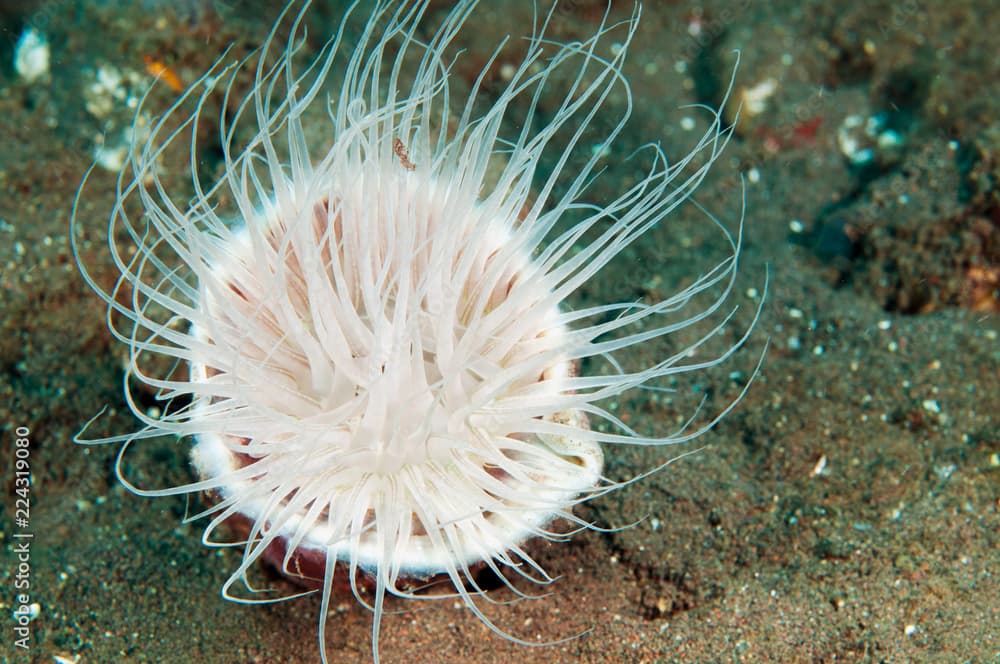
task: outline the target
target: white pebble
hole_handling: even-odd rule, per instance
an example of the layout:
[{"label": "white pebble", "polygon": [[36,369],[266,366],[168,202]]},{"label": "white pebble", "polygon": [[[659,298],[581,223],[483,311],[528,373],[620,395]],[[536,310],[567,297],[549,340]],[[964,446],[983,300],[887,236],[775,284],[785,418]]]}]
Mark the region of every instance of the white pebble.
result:
[{"label": "white pebble", "polygon": [[19,76],[27,82],[33,82],[47,76],[49,72],[50,62],[50,47],[44,35],[29,27],[21,35],[15,47],[14,56],[14,67]]}]

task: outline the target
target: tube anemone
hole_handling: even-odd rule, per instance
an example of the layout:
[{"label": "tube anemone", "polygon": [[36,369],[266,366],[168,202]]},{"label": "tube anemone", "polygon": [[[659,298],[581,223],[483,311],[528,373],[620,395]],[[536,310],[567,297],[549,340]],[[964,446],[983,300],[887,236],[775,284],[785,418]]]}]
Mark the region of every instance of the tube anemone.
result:
[{"label": "tube anemone", "polygon": [[[583,201],[602,159],[584,138],[613,92],[625,103],[602,144],[614,142],[632,110],[630,89],[620,70],[640,14],[614,26],[605,18],[592,38],[558,45],[545,39],[551,13],[537,20],[522,60],[500,89],[483,90],[483,82],[502,44],[461,103],[452,98],[447,50],[477,2],[457,3],[429,41],[415,37],[428,2],[377,2],[349,52],[344,48],[345,22],[314,58],[298,69],[306,7],[287,7],[251,61],[215,66],[152,123],[120,174],[108,231],[110,255],[120,274],[114,287],[104,290],[81,263],[84,279],[107,302],[110,331],[130,349],[124,390],[141,430],[82,443],[121,443],[116,472],[129,490],[147,497],[206,491],[211,497],[204,543],[243,547],[242,562],[223,586],[223,596],[242,602],[276,601],[231,594],[257,560],[268,560],[293,579],[321,593],[320,650],[326,660],[323,632],[334,587],[345,586],[373,613],[372,649],[377,661],[379,628],[387,594],[414,599],[441,598],[415,590],[430,580],[446,579],[466,606],[496,633],[531,646],[491,624],[476,601],[493,601],[477,583],[477,570],[488,568],[521,596],[505,571],[541,584],[552,580],[521,546],[528,538],[564,539],[556,520],[591,528],[571,512],[574,505],[622,486],[603,477],[603,445],[672,445],[699,437],[735,404],[698,429],[689,424],[663,437],[635,432],[602,404],[627,392],[718,364],[737,348],[695,363],[689,356],[732,316],[722,310],[736,274],[741,241],[708,215],[727,240],[732,253],[689,286],[662,301],[603,304],[572,310],[566,301],[627,247],[689,198],[730,139],[731,129],[709,108],[710,126],[688,155],[671,164],[657,145],[645,146],[646,176],[610,201],[597,205]],[[140,489],[123,476],[123,458],[133,442],[166,435],[188,442],[199,480],[176,488]],[[646,368],[625,371],[622,358],[638,347],[719,315],[724,319],[692,345]],[[221,177],[206,188],[195,141],[213,95],[223,97]],[[163,176],[177,148],[189,149],[192,196],[169,192]],[[136,405],[139,390],[151,390],[167,405],[155,418]],[[541,120],[540,105],[556,79],[565,98]],[[597,357],[609,371],[579,376],[578,365]],[[216,541],[214,535],[227,521],[241,535],[236,542]],[[614,30],[622,48],[604,57],[601,40]],[[317,109],[326,110],[323,144],[313,140]],[[253,70],[250,92],[237,99],[241,73]],[[290,26],[288,41],[278,42],[281,26]],[[511,113],[527,119],[511,131]]]}]

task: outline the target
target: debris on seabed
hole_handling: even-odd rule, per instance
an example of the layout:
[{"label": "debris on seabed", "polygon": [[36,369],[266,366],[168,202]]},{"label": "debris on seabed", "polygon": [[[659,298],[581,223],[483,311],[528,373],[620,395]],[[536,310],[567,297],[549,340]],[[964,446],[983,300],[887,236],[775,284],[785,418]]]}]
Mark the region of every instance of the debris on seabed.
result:
[{"label": "debris on seabed", "polygon": [[887,113],[879,113],[866,118],[860,115],[850,115],[845,118],[838,130],[837,137],[839,149],[853,167],[866,167],[873,163],[884,166],[894,163],[900,158],[905,141],[902,135],[888,126],[889,118]]},{"label": "debris on seabed", "polygon": [[14,55],[14,68],[17,73],[24,81],[29,83],[48,78],[50,65],[50,47],[45,35],[30,27],[23,31],[15,46]]}]

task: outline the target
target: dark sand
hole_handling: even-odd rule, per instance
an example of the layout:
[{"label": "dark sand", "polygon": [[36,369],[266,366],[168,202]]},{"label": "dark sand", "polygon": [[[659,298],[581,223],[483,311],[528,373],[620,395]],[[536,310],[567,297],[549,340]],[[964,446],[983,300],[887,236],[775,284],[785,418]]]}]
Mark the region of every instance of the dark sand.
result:
[{"label": "dark sand", "polygon": [[[770,266],[768,302],[750,344],[726,366],[682,384],[709,392],[706,413],[716,412],[737,395],[767,339],[771,344],[763,370],[738,408],[696,443],[706,448],[635,485],[588,505],[580,515],[612,528],[643,520],[630,530],[578,534],[569,544],[534,544],[531,550],[557,581],[544,599],[490,608],[496,623],[529,641],[546,642],[590,632],[556,646],[526,648],[498,638],[455,602],[391,602],[382,626],[381,653],[384,662],[671,662],[1000,662],[1000,123],[1000,70],[994,45],[1000,18],[987,2],[932,3],[692,2],[648,2],[627,68],[637,106],[631,125],[613,151],[595,199],[624,187],[636,173],[624,156],[645,141],[659,141],[677,156],[696,134],[681,128],[687,102],[716,102],[733,69],[733,48],[743,51],[735,97],[773,78],[764,109],[745,106],[738,133],[697,199],[734,228],[740,210],[739,172],[750,172],[743,274],[732,299],[745,325]],[[112,473],[116,449],[72,445],[73,434],[105,404],[110,410],[99,431],[120,434],[136,427],[120,395],[124,348],[107,333],[102,306],[80,279],[69,249],[67,218],[100,125],[80,101],[88,69],[106,63],[143,72],[149,55],[190,83],[233,40],[237,54],[260,42],[276,11],[234,2],[209,12],[157,2],[89,7],[52,0],[35,9],[16,2],[2,13],[0,58],[0,416],[6,496],[0,509],[1,660],[21,662],[316,662],[318,597],[253,608],[223,601],[217,592],[240,555],[201,546],[199,524],[183,525],[184,498],[147,500],[123,491]],[[697,210],[688,205],[651,233],[579,296],[590,303],[669,294],[724,254]],[[470,73],[502,33],[527,33],[531,3],[507,2],[501,11],[492,3],[459,38]],[[345,597],[330,615],[326,640],[334,662],[370,661],[370,614]],[[848,115],[867,119],[881,112],[903,147],[880,150],[865,169],[850,169],[837,137]],[[89,229],[84,256],[103,283],[111,282],[100,229],[114,199],[114,176],[97,170],[81,207]],[[134,479],[161,487],[190,481],[185,444],[161,442],[138,451],[130,460]],[[26,653],[12,646],[17,533],[31,531],[31,601],[39,604]],[[27,23],[42,29],[52,44],[51,81],[26,84],[12,73],[13,41]],[[687,417],[698,398],[667,400],[642,392],[617,406],[635,428],[664,430]],[[31,428],[31,527],[14,528],[13,438],[18,425]],[[590,34],[600,17],[601,1],[567,0],[554,22],[553,37],[565,40]],[[608,450],[608,474],[622,480],[688,449]],[[310,34],[324,35],[341,10],[319,2]],[[638,366],[679,347],[676,340],[643,349]],[[128,110],[117,107],[108,118],[109,134],[119,130]],[[161,84],[150,103],[163,109],[174,93]],[[291,587],[262,568],[256,578],[288,591]],[[184,187],[184,160],[168,178]],[[739,337],[734,324],[718,347]]]}]

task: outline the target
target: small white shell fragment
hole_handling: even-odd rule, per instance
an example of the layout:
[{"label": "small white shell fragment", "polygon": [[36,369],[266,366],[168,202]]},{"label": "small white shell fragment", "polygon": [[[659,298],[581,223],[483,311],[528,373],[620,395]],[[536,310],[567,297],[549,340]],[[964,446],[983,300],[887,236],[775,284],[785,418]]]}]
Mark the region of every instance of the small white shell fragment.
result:
[{"label": "small white shell fragment", "polygon": [[823,454],[816,463],[813,468],[810,474],[813,478],[821,475],[825,473],[827,466],[827,458],[825,454]]},{"label": "small white shell fragment", "polygon": [[49,44],[45,36],[33,28],[29,27],[23,31],[15,47],[14,56],[14,68],[18,75],[27,82],[33,82],[48,76],[50,64],[50,49]]},{"label": "small white shell fragment", "polygon": [[890,118],[887,113],[878,113],[866,118],[859,115],[848,115],[843,121],[837,131],[837,140],[841,151],[853,166],[865,167],[874,162],[884,165],[898,160],[901,148],[905,145],[905,138],[895,130],[887,126]]},{"label": "small white shell fragment", "polygon": [[111,116],[115,111],[128,109],[130,112],[126,114],[130,117],[138,103],[142,93],[151,83],[148,77],[130,68],[120,69],[110,64],[102,64],[87,74],[93,79],[83,87],[84,105],[89,114],[98,119],[103,120]]},{"label": "small white shell fragment", "polygon": [[94,149],[94,159],[96,164],[105,170],[111,172],[119,172],[124,165],[128,152],[128,144],[116,142],[112,143],[103,142],[96,145]]},{"label": "small white shell fragment", "polygon": [[132,126],[110,135],[101,134],[95,137],[95,144],[93,154],[95,164],[105,170],[112,172],[119,172],[125,164],[133,143],[145,141],[149,131],[149,116],[143,115],[138,118]]},{"label": "small white shell fragment", "polygon": [[114,108],[115,100],[124,98],[124,89],[122,85],[123,78],[121,72],[115,67],[111,65],[101,65],[95,73],[95,80],[89,85],[85,87],[83,93],[86,110],[93,116],[100,119],[109,116]]},{"label": "small white shell fragment", "polygon": [[778,90],[778,81],[773,78],[767,78],[756,85],[743,90],[741,95],[744,106],[745,112],[750,116],[758,115],[766,110],[768,103],[768,99]]},{"label": "small white shell fragment", "polygon": [[864,123],[863,117],[857,115],[849,115],[843,121],[837,133],[838,144],[842,153],[854,164],[863,163],[870,159],[871,155],[864,151],[861,146],[861,142],[858,137],[857,132],[858,128],[862,127]]}]

